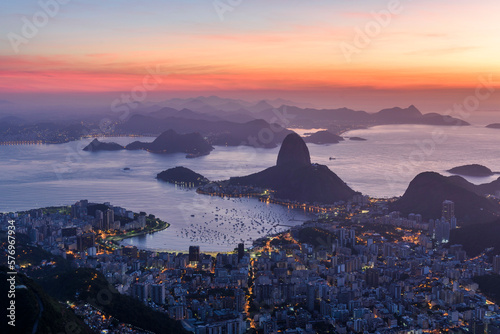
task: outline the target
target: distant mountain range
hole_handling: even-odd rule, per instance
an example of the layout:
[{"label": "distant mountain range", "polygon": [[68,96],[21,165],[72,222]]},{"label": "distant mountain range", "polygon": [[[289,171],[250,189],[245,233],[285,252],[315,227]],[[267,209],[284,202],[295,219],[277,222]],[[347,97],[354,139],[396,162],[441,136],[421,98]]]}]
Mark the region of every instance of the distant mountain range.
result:
[{"label": "distant mountain range", "polygon": [[[83,136],[93,135],[97,136],[105,130],[107,135],[158,135],[167,130],[172,129],[180,133],[200,132],[213,145],[226,145],[230,146],[245,145],[257,147],[276,147],[289,132],[282,128],[317,128],[326,129],[337,135],[349,129],[386,124],[408,124],[453,125],[464,126],[469,124],[464,121],[435,113],[423,114],[413,105],[406,108],[392,108],[373,113],[345,108],[329,109],[316,109],[304,104],[298,104],[291,101],[280,99],[251,102],[235,99],[227,99],[214,96],[183,99],[173,99],[156,103],[135,103],[133,110],[124,105],[119,107],[129,109],[130,114],[118,114],[114,112],[99,115],[87,116],[77,121],[62,121],[32,122],[13,116],[0,118],[0,142],[35,141],[50,143],[60,143],[76,140]],[[109,129],[102,129],[103,118],[111,120]],[[316,139],[310,138],[311,142]],[[125,119],[120,118],[125,115]]]},{"label": "distant mountain range", "polygon": [[[281,99],[271,100],[263,100],[255,103],[234,99],[225,99],[214,96],[183,99],[174,99],[165,101],[155,106],[158,110],[167,110],[171,112],[170,117],[176,117],[197,119],[209,117],[213,121],[217,119],[238,122],[247,122],[252,119],[263,119],[268,122],[273,123],[279,120],[284,122],[287,127],[315,127],[319,125],[323,128],[335,129],[339,124],[363,124],[367,125],[388,124],[417,124],[440,125],[470,125],[466,121],[435,113],[422,114],[413,104],[407,108],[395,107],[381,110],[375,114],[346,108],[326,109],[318,109],[308,106]],[[152,116],[157,116],[156,112],[148,114]],[[143,116],[148,113],[142,112]],[[151,110],[151,106],[146,110]]]},{"label": "distant mountain range", "polygon": [[455,215],[458,221],[467,224],[471,224],[491,222],[500,218],[500,206],[497,201],[492,200],[486,197],[487,194],[493,194],[497,191],[500,191],[500,178],[490,183],[479,185],[474,185],[463,178],[459,176],[451,176],[447,177],[434,172],[425,172],[416,176],[410,183],[406,191],[402,197],[390,205],[390,209],[394,211],[399,211],[405,214],[418,213],[422,215],[424,219],[437,219],[441,218],[442,202],[448,200],[455,202]]}]

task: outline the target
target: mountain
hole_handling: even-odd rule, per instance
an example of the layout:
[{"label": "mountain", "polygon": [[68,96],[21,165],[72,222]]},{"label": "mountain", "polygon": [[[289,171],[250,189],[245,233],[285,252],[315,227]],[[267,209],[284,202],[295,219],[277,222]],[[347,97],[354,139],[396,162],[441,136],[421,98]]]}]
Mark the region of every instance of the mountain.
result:
[{"label": "mountain", "polygon": [[487,248],[494,247],[491,255],[495,255],[500,254],[500,238],[498,237],[500,234],[500,220],[492,222],[478,225],[463,226],[462,228],[451,230],[450,235],[450,245],[457,244],[461,244],[469,257],[475,257]]},{"label": "mountain", "polygon": [[113,151],[122,150],[125,148],[124,147],[116,143],[112,142],[108,143],[109,142],[101,142],[96,138],[84,148],[83,147],[83,151],[95,152],[102,151]]},{"label": "mountain", "polygon": [[192,184],[193,186],[197,186],[204,185],[210,181],[202,175],[195,172],[185,167],[179,166],[163,171],[157,175],[157,179],[167,182],[177,184],[188,184],[186,185]]},{"label": "mountain", "polygon": [[500,191],[500,177],[496,180],[489,183],[483,184],[482,184],[475,186],[476,192],[480,194],[487,195],[496,195],[498,198]]},{"label": "mountain", "polygon": [[339,143],[339,142],[344,140],[344,138],[335,134],[334,134],[329,131],[319,131],[315,133],[308,136],[304,138],[305,143],[324,144],[330,144]]},{"label": "mountain", "polygon": [[274,107],[266,101],[262,100],[263,101],[260,101],[256,104],[252,106],[245,108],[248,110],[252,112],[261,112],[265,110],[273,109]]},{"label": "mountain", "polygon": [[489,199],[479,194],[481,188],[470,183],[461,177],[457,176],[446,177],[434,172],[425,172],[416,176],[410,183],[406,191],[402,197],[390,205],[390,209],[394,211],[399,211],[404,214],[417,213],[421,214],[426,219],[434,219],[441,218],[442,202],[448,200],[455,202],[455,215],[459,223],[466,225],[471,224],[490,222],[498,218],[500,213],[500,205]]},{"label": "mountain", "polygon": [[283,142],[281,147],[277,158],[277,162],[276,166],[286,168],[298,168],[311,165],[310,154],[306,144],[302,138],[296,133],[292,133],[287,136]]},{"label": "mountain", "polygon": [[142,149],[154,153],[187,153],[189,158],[209,154],[213,148],[199,133],[179,134],[172,130],[168,130],[159,135],[153,142],[144,142],[136,141],[131,143],[124,147],[116,143],[111,143],[101,142],[97,139],[95,139],[82,150],[87,151],[94,152],[101,151],[114,151],[127,149],[128,150],[137,150]]},{"label": "mountain", "polygon": [[[284,105],[278,108],[279,113],[285,116],[289,126],[331,128],[341,124],[346,125],[370,125],[397,124],[420,124],[450,126],[465,126],[470,124],[464,121],[444,115],[434,113],[422,114],[416,107],[412,105],[407,108],[402,108],[398,107],[380,110],[378,113],[368,113],[364,111],[354,110],[348,108],[328,109],[300,108],[296,106]],[[259,112],[255,116],[269,121],[276,118],[276,110],[269,109]]]},{"label": "mountain", "polygon": [[213,148],[199,133],[179,134],[173,130],[169,130],[164,132],[151,143],[136,141],[124,147],[128,150],[134,150],[141,149],[149,151],[147,152],[160,153],[185,153],[199,155],[205,155],[210,153]]},{"label": "mountain", "polygon": [[356,193],[325,165],[311,164],[309,151],[303,139],[297,133],[291,133],[284,139],[279,152],[276,165],[260,172],[246,176],[230,178],[229,184],[236,185],[254,186],[276,190],[275,197],[302,202],[312,202],[331,203],[348,200]]},{"label": "mountain", "polygon": [[407,108],[403,108],[397,107],[388,109],[384,109],[372,115],[375,121],[385,124],[415,124],[438,125],[447,125],[466,126],[470,124],[462,120],[445,115],[442,115],[435,113],[422,114],[413,104]]},{"label": "mountain", "polygon": [[[32,279],[19,272],[15,276],[15,327],[8,326],[8,321],[12,320],[7,315],[9,311],[4,311],[5,316],[0,327],[1,333],[65,333],[69,323],[73,326],[70,327],[73,333],[89,334],[95,332],[69,308],[46,293],[44,289]],[[9,280],[13,276],[8,274],[8,268],[3,266],[0,269],[0,288],[5,292],[9,291]],[[2,300],[2,309],[7,310],[9,306],[9,298],[4,297]]]},{"label": "mountain", "polygon": [[495,174],[488,168],[482,165],[476,164],[472,164],[470,165],[466,165],[455,167],[447,171],[448,172],[452,174],[454,174],[466,176],[483,177],[490,176]]},{"label": "mountain", "polygon": [[[134,115],[127,121],[120,125],[120,130],[128,133],[141,134],[160,133],[169,129],[173,129],[179,133],[199,132],[202,136],[206,137],[211,145],[232,146],[237,146],[241,145],[270,148],[276,147],[290,131],[285,129],[280,129],[279,125],[269,123],[263,120],[253,120],[245,123],[241,123],[225,121],[211,121],[187,119],[173,117],[169,117],[162,119],[141,115]],[[263,137],[262,133],[271,133],[271,136]]]},{"label": "mountain", "polygon": [[388,109],[384,109],[374,114],[374,117],[378,119],[386,119],[392,121],[411,120],[421,118],[422,116],[421,112],[413,105],[412,105],[405,109],[398,107]]},{"label": "mountain", "polygon": [[181,110],[166,107],[159,110],[149,113],[149,115],[157,118],[164,119],[170,117],[199,120],[216,121],[222,120],[218,117],[207,113],[202,113],[193,111],[185,108]]},{"label": "mountain", "polygon": [[15,116],[7,116],[0,118],[0,128],[5,127],[9,127],[13,125],[16,126],[20,126],[27,123],[27,121],[19,117]]}]

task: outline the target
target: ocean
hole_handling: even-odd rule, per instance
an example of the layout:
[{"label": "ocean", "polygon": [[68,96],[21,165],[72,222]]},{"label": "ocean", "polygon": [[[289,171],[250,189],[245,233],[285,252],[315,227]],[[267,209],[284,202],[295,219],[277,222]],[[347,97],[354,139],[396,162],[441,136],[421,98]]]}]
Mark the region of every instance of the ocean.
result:
[{"label": "ocean", "polygon": [[[90,152],[81,151],[92,139],[84,139],[79,141],[55,145],[34,145],[0,146],[0,212],[10,212],[42,207],[72,204],[81,199],[87,199],[91,202],[107,202],[136,212],[143,211],[153,214],[170,223],[172,227],[154,234],[127,239],[124,243],[150,249],[186,251],[189,245],[200,245],[202,251],[231,251],[241,240],[248,245],[257,238],[301,223],[312,216],[308,213],[248,198],[226,199],[198,194],[194,191],[155,180],[156,173],[177,166],[185,166],[215,181],[256,172],[275,164],[279,148],[267,149],[244,147],[216,147],[209,156],[186,160],[185,154],[160,155],[141,151]],[[308,144],[313,162],[326,165],[355,190],[373,197],[390,197],[402,195],[412,179],[420,172],[433,171],[448,175],[446,170],[459,165],[476,163],[484,165],[495,171],[500,171],[500,157],[498,146],[500,131],[479,126],[457,127],[444,127],[417,125],[388,125],[347,132],[346,137],[363,137],[366,141],[346,140],[338,144],[324,145]],[[126,144],[138,138],[116,137],[101,139]],[[495,180],[498,176],[467,179],[474,183],[485,183]],[[141,138],[146,142],[154,138]]]}]

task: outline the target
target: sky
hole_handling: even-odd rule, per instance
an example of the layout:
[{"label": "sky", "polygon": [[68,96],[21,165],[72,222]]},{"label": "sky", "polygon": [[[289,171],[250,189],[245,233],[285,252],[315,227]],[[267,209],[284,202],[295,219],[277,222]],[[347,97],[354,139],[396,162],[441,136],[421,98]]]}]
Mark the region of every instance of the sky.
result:
[{"label": "sky", "polygon": [[440,112],[474,94],[485,78],[496,91],[476,108],[480,111],[499,111],[500,71],[500,25],[498,0],[475,2],[468,0],[384,0],[341,1],[337,0],[73,0],[15,0],[0,3],[0,110],[25,110],[58,106],[70,110],[95,105],[106,105],[122,92],[135,92],[148,101],[160,101],[167,98],[215,95],[253,100],[282,97],[323,107],[345,107],[374,111],[386,107],[415,105],[424,112]]}]

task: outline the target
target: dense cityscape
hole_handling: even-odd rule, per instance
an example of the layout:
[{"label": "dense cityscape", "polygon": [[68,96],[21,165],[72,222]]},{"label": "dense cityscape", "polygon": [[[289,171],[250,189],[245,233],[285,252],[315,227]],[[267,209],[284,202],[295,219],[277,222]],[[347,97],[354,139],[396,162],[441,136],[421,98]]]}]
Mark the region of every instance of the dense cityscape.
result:
[{"label": "dense cityscape", "polygon": [[[498,305],[479,290],[476,278],[500,273],[500,256],[490,256],[490,248],[473,257],[468,256],[460,244],[449,245],[450,233],[456,226],[453,201],[442,202],[442,218],[425,222],[418,213],[403,218],[398,212],[388,212],[386,201],[359,196],[352,201],[336,203],[327,213],[319,213],[317,218],[285,231],[256,240],[253,245],[237,244],[234,252],[205,254],[199,246],[191,245],[188,252],[160,252],[138,249],[133,246],[121,246],[105,237],[143,231],[152,226],[159,226],[156,218],[143,212],[135,213],[109,203],[97,204],[82,200],[69,207],[39,209],[1,215],[2,229],[7,232],[8,222],[13,220],[17,235],[25,234],[27,245],[41,248],[49,257],[33,262],[21,254],[16,270],[34,278],[41,267],[56,266],[59,261],[68,261],[74,270],[91,269],[103,276],[110,286],[121,294],[128,295],[182,323],[184,330],[195,333],[328,333],[442,333],[499,333],[500,317]],[[73,309],[93,329],[104,333],[147,332],[126,323],[127,319],[110,320],[111,316],[99,309],[99,302],[90,303],[78,297],[78,292],[66,306]]]},{"label": "dense cityscape", "polygon": [[19,0],[0,2],[0,286],[1,334],[500,334],[500,134],[499,1],[412,0],[314,1],[292,0]]}]

